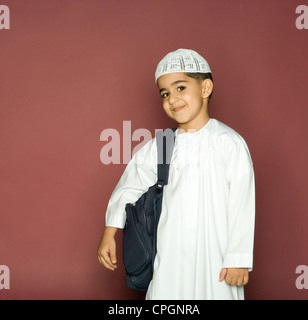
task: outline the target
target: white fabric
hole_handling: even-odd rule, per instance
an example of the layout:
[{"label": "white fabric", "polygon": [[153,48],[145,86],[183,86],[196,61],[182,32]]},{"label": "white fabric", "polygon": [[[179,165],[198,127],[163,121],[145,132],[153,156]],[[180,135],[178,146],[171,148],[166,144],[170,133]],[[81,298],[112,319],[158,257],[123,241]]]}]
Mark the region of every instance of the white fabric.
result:
[{"label": "white fabric", "polygon": [[[242,267],[252,269],[255,207],[255,190],[253,165],[246,142],[237,132],[212,117],[203,128],[193,133],[182,133],[177,135],[169,172],[169,184],[164,188],[163,206],[158,228],[157,254],[154,265],[154,275],[145,299],[176,299],[244,299],[244,287],[231,286],[218,281],[221,268]],[[134,156],[126,168],[109,201],[106,216],[106,225],[123,229],[125,222],[125,203],[134,202],[151,186],[156,182],[156,143],[154,138],[142,147]]]},{"label": "white fabric", "polygon": [[169,53],[158,63],[155,74],[155,83],[159,77],[165,74],[178,72],[201,73],[211,73],[211,70],[207,61],[199,54],[195,51],[190,49],[179,49]]}]

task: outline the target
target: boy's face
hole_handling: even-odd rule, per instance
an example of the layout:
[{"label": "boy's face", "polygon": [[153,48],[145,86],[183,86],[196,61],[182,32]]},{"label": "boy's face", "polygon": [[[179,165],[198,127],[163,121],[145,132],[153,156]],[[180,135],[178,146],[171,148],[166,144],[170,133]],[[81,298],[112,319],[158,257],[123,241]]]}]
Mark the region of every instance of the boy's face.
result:
[{"label": "boy's face", "polygon": [[211,80],[207,79],[200,83],[196,80],[187,76],[183,73],[175,72],[177,73],[166,74],[158,78],[157,84],[163,101],[163,107],[168,116],[173,119],[178,123],[180,128],[187,129],[199,129],[207,122],[208,118],[207,103],[208,105],[208,97],[212,91],[213,87]]}]

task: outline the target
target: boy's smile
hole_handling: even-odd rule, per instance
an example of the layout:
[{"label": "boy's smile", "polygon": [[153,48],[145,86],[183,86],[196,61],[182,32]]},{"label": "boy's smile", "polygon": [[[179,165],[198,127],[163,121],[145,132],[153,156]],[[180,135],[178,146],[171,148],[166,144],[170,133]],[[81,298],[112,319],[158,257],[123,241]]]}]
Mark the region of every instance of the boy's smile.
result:
[{"label": "boy's smile", "polygon": [[208,97],[212,91],[213,87],[213,83],[208,79],[201,82],[185,75],[185,73],[177,72],[163,75],[158,79],[157,84],[160,91],[160,94],[163,100],[163,107],[168,116],[173,119],[179,124],[179,128],[183,129],[186,131],[190,129],[199,130],[206,124],[209,119],[208,110]]}]

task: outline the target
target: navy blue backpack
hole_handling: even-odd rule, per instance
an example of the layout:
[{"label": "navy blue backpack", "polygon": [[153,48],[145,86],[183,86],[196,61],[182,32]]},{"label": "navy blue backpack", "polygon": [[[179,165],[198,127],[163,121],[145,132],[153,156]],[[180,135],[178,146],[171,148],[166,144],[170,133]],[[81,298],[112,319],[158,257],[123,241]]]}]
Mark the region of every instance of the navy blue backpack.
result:
[{"label": "navy blue backpack", "polygon": [[125,208],[126,214],[126,223],[123,232],[123,241],[122,246],[123,260],[126,273],[126,283],[128,287],[134,290],[147,291],[148,287],[153,275],[153,268],[156,251],[156,241],[157,227],[162,207],[163,193],[164,186],[168,183],[169,167],[173,150],[176,129],[167,129],[156,133],[157,155],[157,180],[156,184],[152,186],[137,200],[135,204],[128,203]]}]

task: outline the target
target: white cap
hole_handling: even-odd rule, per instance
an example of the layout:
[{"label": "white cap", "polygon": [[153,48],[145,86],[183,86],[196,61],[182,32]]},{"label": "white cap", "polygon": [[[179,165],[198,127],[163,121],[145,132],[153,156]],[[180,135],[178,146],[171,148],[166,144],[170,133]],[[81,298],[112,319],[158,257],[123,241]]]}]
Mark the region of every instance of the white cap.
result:
[{"label": "white cap", "polygon": [[203,57],[193,50],[187,49],[178,49],[178,50],[168,53],[158,64],[155,74],[155,81],[157,84],[157,79],[161,76],[165,74],[178,72],[197,73],[211,73],[209,65]]}]

